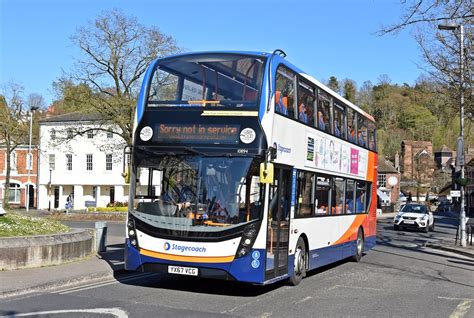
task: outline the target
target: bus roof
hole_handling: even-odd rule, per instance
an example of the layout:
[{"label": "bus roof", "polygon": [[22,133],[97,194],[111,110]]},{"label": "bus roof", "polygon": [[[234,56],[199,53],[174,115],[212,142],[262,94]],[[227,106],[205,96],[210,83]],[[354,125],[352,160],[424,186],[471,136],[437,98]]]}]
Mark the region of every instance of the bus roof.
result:
[{"label": "bus roof", "polygon": [[[323,84],[312,76],[303,71],[287,60],[279,55],[275,55],[275,57],[280,63],[284,64],[303,77],[312,82],[329,94],[335,98],[339,99],[339,100],[359,113],[363,115],[368,119],[374,122],[374,118],[369,114],[356,105],[351,102],[340,95],[327,86]],[[221,51],[202,51],[183,53],[168,56],[163,58],[159,58],[152,62],[153,65],[157,60],[165,60],[183,56],[188,56],[208,54],[226,54],[245,55],[259,57],[269,57],[273,54],[272,52],[254,51],[228,51],[225,50]]]}]

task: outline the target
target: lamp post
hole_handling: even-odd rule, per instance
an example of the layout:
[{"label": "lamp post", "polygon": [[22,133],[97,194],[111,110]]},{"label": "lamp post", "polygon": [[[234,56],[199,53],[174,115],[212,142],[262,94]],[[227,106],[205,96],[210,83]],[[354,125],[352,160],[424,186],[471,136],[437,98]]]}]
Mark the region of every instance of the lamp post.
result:
[{"label": "lamp post", "polygon": [[33,168],[33,160],[31,152],[32,136],[32,123],[34,112],[36,109],[40,108],[36,106],[32,106],[30,110],[30,114],[29,133],[29,143],[28,147],[27,164],[27,172],[26,193],[26,210],[28,213],[29,209],[29,203],[30,199],[29,195],[30,179],[30,175],[31,171]]},{"label": "lamp post", "polygon": [[[460,34],[460,59],[459,63],[460,73],[460,137],[458,141],[462,146],[457,148],[461,148],[461,153],[459,153],[459,149],[457,154],[458,162],[461,172],[461,180],[464,180],[465,176],[464,157],[464,84],[463,86],[464,78],[464,28],[462,24],[450,24],[448,25],[438,25],[438,29],[443,30],[447,30],[454,31],[459,30]],[[466,218],[464,205],[465,199],[464,188],[464,184],[461,184],[461,203],[459,219],[460,231],[460,238],[461,246],[466,247]]]}]

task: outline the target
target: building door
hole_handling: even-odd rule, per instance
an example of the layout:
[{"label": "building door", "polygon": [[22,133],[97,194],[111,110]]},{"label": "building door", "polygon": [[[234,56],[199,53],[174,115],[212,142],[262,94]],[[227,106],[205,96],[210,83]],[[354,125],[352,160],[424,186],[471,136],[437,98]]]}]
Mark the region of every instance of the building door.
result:
[{"label": "building door", "polygon": [[56,186],[54,189],[54,209],[58,209],[59,207],[59,187]]},{"label": "building door", "polygon": [[35,193],[33,185],[28,185],[29,197],[29,208],[31,208],[35,206]]},{"label": "building door", "polygon": [[111,203],[112,205],[115,201],[115,187],[113,186],[111,186],[109,190],[110,205]]},{"label": "building door", "polygon": [[292,168],[280,167],[275,166],[274,175],[274,182],[270,185],[269,198],[268,227],[266,250],[266,268],[265,279],[268,280],[288,273],[288,260],[289,232],[292,180]]}]

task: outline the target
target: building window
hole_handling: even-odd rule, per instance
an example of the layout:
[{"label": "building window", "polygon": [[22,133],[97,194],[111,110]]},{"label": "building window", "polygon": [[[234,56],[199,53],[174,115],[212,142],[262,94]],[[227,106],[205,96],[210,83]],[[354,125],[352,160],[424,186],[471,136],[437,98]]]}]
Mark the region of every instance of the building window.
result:
[{"label": "building window", "polygon": [[381,188],[386,188],[386,174],[378,174],[378,187]]},{"label": "building window", "polygon": [[33,155],[31,153],[27,153],[26,156],[26,170],[31,171],[33,168]]},{"label": "building window", "polygon": [[16,171],[17,169],[17,155],[15,151],[13,151],[12,153],[11,151],[10,158],[10,167],[12,171]]},{"label": "building window", "polygon": [[86,157],[86,170],[88,171],[92,171],[93,169],[93,155],[91,154],[87,154]]},{"label": "building window", "polygon": [[20,185],[18,184],[10,183],[9,194],[9,203],[20,203],[21,193]]},{"label": "building window", "polygon": [[113,133],[109,131],[107,133],[107,138],[109,139],[113,138]]},{"label": "building window", "polygon": [[107,171],[111,171],[112,169],[112,154],[106,154],[106,169]]},{"label": "building window", "polygon": [[49,154],[49,169],[51,170],[55,170],[55,154]]},{"label": "building window", "polygon": [[54,140],[56,137],[56,131],[54,128],[50,130],[50,139]]},{"label": "building window", "polygon": [[94,131],[93,130],[89,130],[88,132],[87,130],[87,138],[89,139],[93,139],[94,135]]},{"label": "building window", "polygon": [[66,154],[66,170],[68,171],[72,171],[72,154]]},{"label": "building window", "polygon": [[73,131],[70,127],[68,130],[67,128],[67,137],[68,139],[72,139],[73,137]]}]

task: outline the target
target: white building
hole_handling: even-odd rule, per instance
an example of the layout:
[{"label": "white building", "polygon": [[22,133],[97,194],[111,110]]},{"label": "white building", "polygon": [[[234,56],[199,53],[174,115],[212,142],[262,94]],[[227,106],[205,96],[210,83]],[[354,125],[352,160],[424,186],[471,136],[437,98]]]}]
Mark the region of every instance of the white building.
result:
[{"label": "white building", "polygon": [[[116,134],[98,129],[104,129],[103,122],[98,120],[97,116],[73,113],[48,118],[40,121],[39,173],[38,209],[65,209],[68,195],[73,194],[73,209],[83,209],[87,206],[104,207],[113,202],[127,202],[129,188],[121,174],[123,170],[123,149],[125,144],[122,138]],[[85,132],[82,136],[77,132]]]}]

